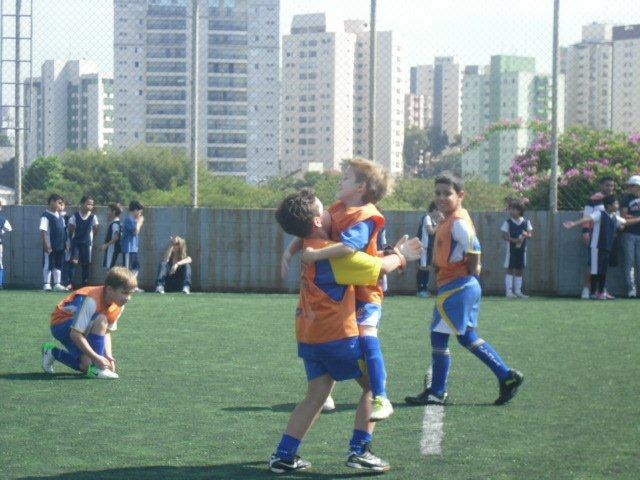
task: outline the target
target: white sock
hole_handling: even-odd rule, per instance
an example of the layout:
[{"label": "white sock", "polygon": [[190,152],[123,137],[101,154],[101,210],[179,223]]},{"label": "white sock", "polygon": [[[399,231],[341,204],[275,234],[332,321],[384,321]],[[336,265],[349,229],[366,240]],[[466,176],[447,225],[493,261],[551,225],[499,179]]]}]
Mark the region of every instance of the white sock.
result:
[{"label": "white sock", "polygon": [[507,274],[505,277],[505,286],[506,294],[514,293],[513,292],[513,279],[514,279],[513,275]]},{"label": "white sock", "polygon": [[515,293],[522,293],[521,288],[522,290],[522,277],[515,276],[514,279],[514,287]]},{"label": "white sock", "polygon": [[61,278],[61,270],[57,269],[53,269],[52,271],[53,281],[55,285],[60,284]]}]

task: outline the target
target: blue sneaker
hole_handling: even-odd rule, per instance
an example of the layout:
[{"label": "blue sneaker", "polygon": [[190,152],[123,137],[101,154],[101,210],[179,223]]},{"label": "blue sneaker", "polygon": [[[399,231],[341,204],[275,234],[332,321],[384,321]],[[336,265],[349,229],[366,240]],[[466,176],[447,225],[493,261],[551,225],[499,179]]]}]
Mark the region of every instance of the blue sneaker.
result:
[{"label": "blue sneaker", "polygon": [[428,292],[429,291],[418,291],[417,294],[418,297],[423,298],[428,298],[430,296]]}]

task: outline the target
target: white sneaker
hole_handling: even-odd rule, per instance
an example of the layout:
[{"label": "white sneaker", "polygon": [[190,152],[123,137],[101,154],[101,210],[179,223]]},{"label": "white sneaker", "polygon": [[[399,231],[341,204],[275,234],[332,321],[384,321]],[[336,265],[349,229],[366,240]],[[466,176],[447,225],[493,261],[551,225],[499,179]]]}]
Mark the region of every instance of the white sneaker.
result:
[{"label": "white sneaker", "polygon": [[67,291],[66,287],[65,287],[58,283],[53,286],[53,290],[57,292],[66,291]]},{"label": "white sneaker", "polygon": [[190,287],[188,286],[184,286],[182,290],[182,293],[187,294],[187,295],[191,293],[190,291]]},{"label": "white sneaker", "polygon": [[518,297],[515,293],[511,292],[507,292],[505,296],[507,297],[505,298],[518,298]]},{"label": "white sneaker", "polygon": [[581,297],[581,299],[586,300],[590,299],[590,291],[588,287],[584,287],[582,290]]},{"label": "white sneaker", "polygon": [[101,369],[93,365],[91,365],[87,371],[87,376],[91,378],[104,379],[115,379],[120,378],[118,374],[108,369]]},{"label": "white sneaker", "polygon": [[134,291],[134,293],[144,293],[145,291],[144,289],[137,287]]},{"label": "white sneaker", "polygon": [[45,372],[51,374],[55,373],[53,366],[55,359],[52,353],[53,344],[47,342],[42,345],[42,367]]},{"label": "white sneaker", "polygon": [[370,417],[370,421],[378,421],[383,420],[389,418],[393,414],[394,410],[392,405],[388,398],[378,395],[372,401],[373,407],[372,412]]},{"label": "white sneaker", "polygon": [[523,298],[521,299],[528,298],[529,298],[529,296],[521,292],[515,292],[515,296],[518,298]]},{"label": "white sneaker", "polygon": [[637,294],[636,289],[632,289],[628,291],[628,298],[636,298],[637,296]]},{"label": "white sneaker", "polygon": [[165,290],[163,286],[159,285],[158,285],[155,290],[156,293],[163,294],[165,293]]},{"label": "white sneaker", "polygon": [[48,284],[44,284],[43,289],[43,291],[52,291],[52,289],[51,285],[47,283]]},{"label": "white sneaker", "polygon": [[335,403],[331,395],[329,395],[325,401],[323,406],[322,409],[323,412],[331,412],[335,410]]}]

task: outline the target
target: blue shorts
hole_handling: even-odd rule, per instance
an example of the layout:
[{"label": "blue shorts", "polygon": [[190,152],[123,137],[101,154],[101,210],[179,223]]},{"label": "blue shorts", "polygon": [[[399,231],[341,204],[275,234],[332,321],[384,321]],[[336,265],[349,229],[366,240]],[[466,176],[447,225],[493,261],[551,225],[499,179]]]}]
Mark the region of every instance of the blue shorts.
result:
[{"label": "blue shorts", "polygon": [[298,354],[303,360],[307,377],[309,381],[326,374],[336,381],[341,381],[359,378],[365,373],[365,367],[358,336],[346,339],[322,344],[312,344],[298,343]]},{"label": "blue shorts", "polygon": [[80,264],[87,264],[91,263],[91,244],[89,243],[78,242],[72,241],[71,246],[71,260],[78,260]]},{"label": "blue shorts", "polygon": [[467,329],[477,327],[481,295],[481,288],[477,279],[472,276],[466,276],[452,281],[438,288],[431,326],[431,331],[448,334],[464,335]]},{"label": "blue shorts", "polygon": [[81,349],[74,343],[70,336],[72,326],[76,318],[71,318],[63,323],[61,323],[51,326],[51,332],[54,338],[60,342],[65,348],[69,354],[79,359],[83,353]]}]

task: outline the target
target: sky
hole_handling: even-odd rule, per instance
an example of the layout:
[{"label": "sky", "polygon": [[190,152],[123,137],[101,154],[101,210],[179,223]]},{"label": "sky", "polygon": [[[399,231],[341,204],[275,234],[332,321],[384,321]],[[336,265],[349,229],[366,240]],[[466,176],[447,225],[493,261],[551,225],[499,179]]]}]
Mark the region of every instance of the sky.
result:
[{"label": "sky", "polygon": [[[531,56],[536,57],[537,71],[550,74],[554,0],[377,0],[377,30],[392,30],[402,40],[409,65],[430,64],[435,56],[457,56],[462,64],[488,64],[491,55],[500,54]],[[96,61],[104,74],[113,74],[113,0],[33,0],[33,73],[38,76],[40,66],[45,59],[90,59]],[[565,45],[580,42],[582,26],[593,22],[623,24],[640,24],[640,0],[560,0],[559,44]],[[281,0],[280,35],[290,32],[291,19],[294,14],[324,12],[334,23],[347,19],[370,19],[370,0]],[[2,5],[13,2],[5,0]]]}]

